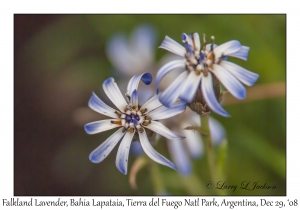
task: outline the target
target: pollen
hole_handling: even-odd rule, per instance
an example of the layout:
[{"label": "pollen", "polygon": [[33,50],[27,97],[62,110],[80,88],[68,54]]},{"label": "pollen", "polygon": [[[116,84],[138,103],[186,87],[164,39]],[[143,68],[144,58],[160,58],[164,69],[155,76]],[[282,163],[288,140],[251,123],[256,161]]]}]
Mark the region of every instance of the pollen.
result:
[{"label": "pollen", "polygon": [[128,132],[132,133],[136,130],[134,128],[130,128],[129,127]]},{"label": "pollen", "polygon": [[144,126],[146,126],[150,124],[149,121],[145,121],[141,124]]},{"label": "pollen", "polygon": [[145,109],[140,109],[140,111],[143,115],[146,111],[147,113],[147,108],[143,108]]},{"label": "pollen", "polygon": [[114,113],[118,115],[119,119],[120,118],[122,114],[119,112],[115,110],[115,112]]},{"label": "pollen", "polygon": [[122,125],[122,121],[111,121],[111,124],[115,124]]}]

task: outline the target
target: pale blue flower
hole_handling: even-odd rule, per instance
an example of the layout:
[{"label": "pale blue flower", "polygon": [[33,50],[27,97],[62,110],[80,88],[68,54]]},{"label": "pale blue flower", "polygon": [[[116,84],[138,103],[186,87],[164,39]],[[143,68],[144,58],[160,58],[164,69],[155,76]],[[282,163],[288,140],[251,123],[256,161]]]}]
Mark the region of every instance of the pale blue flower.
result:
[{"label": "pale blue flower", "polygon": [[159,48],[162,48],[182,57],[182,59],[172,61],[164,65],[157,74],[156,81],[156,87],[158,92],[158,86],[164,76],[174,69],[186,69],[186,71],[182,72],[166,90],[160,95],[159,99],[165,106],[170,107],[178,98],[189,103],[193,100],[197,91],[200,88],[205,101],[211,110],[223,116],[230,116],[220,105],[215,95],[213,85],[213,75],[217,78],[230,93],[235,97],[239,99],[245,98],[246,94],[246,90],[242,83],[248,86],[253,85],[260,75],[249,71],[231,62],[227,61],[228,56],[239,58],[243,60],[247,60],[248,56],[249,47],[243,46],[239,42],[235,40],[227,42],[218,46],[214,44],[214,37],[212,37],[212,44],[206,44],[205,37],[203,47],[202,51],[198,33],[194,33],[190,35],[183,33],[182,36],[182,42],[184,43],[184,47],[172,39],[166,36]]},{"label": "pale blue flower", "polygon": [[[203,156],[204,152],[203,140],[201,136],[197,131],[193,130],[185,130],[186,127],[190,126],[194,126],[201,127],[201,122],[199,117],[200,116],[193,112],[188,109],[184,113],[180,115],[181,119],[179,124],[175,124],[175,125],[171,127],[175,132],[182,135],[186,137],[183,141],[167,141],[168,146],[171,157],[178,171],[181,175],[185,176],[189,175],[192,171],[192,163],[191,159],[197,159]],[[226,133],[222,125],[218,121],[211,117],[209,117],[209,126],[213,145],[217,146],[224,140]],[[175,118],[173,118],[167,120],[169,121]]]},{"label": "pale blue flower", "polygon": [[116,165],[119,171],[126,175],[127,173],[128,156],[131,142],[135,134],[138,136],[142,147],[144,151],[150,158],[159,163],[169,167],[175,169],[175,165],[170,161],[154,150],[148,139],[145,129],[148,129],[157,133],[171,140],[181,140],[185,138],[174,133],[157,120],[160,120],[168,118],[184,112],[186,106],[185,102],[179,101],[176,102],[169,108],[164,107],[158,100],[158,94],[149,99],[145,104],[140,107],[138,104],[137,88],[141,79],[147,85],[151,84],[152,78],[150,73],[145,73],[132,77],[128,84],[125,100],[118,86],[112,77],[103,82],[104,91],[108,97],[118,109],[114,109],[107,105],[94,93],[92,95],[88,103],[90,108],[99,113],[111,117],[111,119],[97,121],[95,122],[89,123],[84,126],[85,130],[88,134],[94,134],[115,128],[121,127],[92,152],[89,157],[92,162],[97,163],[103,161],[116,145],[121,140],[116,159]]},{"label": "pale blue flower", "polygon": [[156,32],[152,26],[144,24],[140,26],[136,27],[128,39],[124,34],[120,33],[113,35],[108,42],[106,49],[106,53],[108,57],[115,69],[122,74],[131,77],[138,74],[151,71],[154,67]]},{"label": "pale blue flower", "polygon": [[[120,89],[125,89],[127,85],[127,81],[134,75],[140,74],[144,72],[157,73],[153,71],[157,69],[155,62],[155,49],[157,37],[155,28],[149,24],[143,24],[134,28],[134,29],[128,38],[124,33],[117,33],[111,36],[106,46],[106,52],[107,56],[114,68],[114,70],[118,78],[115,79],[122,79],[118,82]],[[151,88],[140,87],[138,92],[139,96],[139,102],[142,104],[146,102],[154,93],[153,89]]]}]

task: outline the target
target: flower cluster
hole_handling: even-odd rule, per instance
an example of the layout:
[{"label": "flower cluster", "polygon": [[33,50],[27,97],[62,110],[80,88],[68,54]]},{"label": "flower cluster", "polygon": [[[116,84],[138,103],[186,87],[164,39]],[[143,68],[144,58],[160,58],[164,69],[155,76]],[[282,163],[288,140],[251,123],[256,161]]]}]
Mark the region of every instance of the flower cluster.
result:
[{"label": "flower cluster", "polygon": [[[171,118],[184,112],[187,105],[201,115],[213,111],[223,116],[230,116],[219,103],[220,97],[220,90],[219,81],[235,98],[242,99],[246,96],[246,90],[242,83],[249,86],[253,85],[258,78],[258,74],[249,71],[227,60],[229,56],[247,60],[249,47],[243,46],[236,40],[227,42],[218,46],[214,42],[214,37],[211,37],[212,44],[207,44],[204,35],[202,50],[198,33],[187,34],[183,33],[182,37],[183,46],[167,36],[159,47],[182,57],[179,59],[171,61],[161,67],[156,76],[156,92],[149,98],[150,91],[143,89],[137,90],[141,80],[148,86],[152,81],[151,73],[141,73],[148,69],[154,69],[153,54],[154,32],[148,27],[141,27],[136,30],[129,45],[122,35],[115,36],[109,43],[107,50],[108,56],[117,70],[128,76],[133,72],[137,74],[130,79],[124,98],[118,86],[112,77],[103,82],[103,90],[110,100],[118,109],[113,108],[104,103],[94,92],[88,103],[90,109],[112,118],[89,123],[84,126],[85,130],[88,134],[94,134],[119,127],[116,131],[91,153],[89,157],[92,162],[98,163],[104,160],[109,154],[119,141],[121,141],[116,158],[116,166],[120,172],[127,175],[127,169],[129,149],[133,140],[137,140],[146,154],[155,161],[173,169],[177,168],[182,175],[188,175],[191,171],[191,164],[188,156],[199,157],[202,153],[202,145],[201,136],[189,130],[183,129],[190,124],[200,127],[200,118],[193,112],[187,110],[180,118]],[[148,134],[154,132],[170,140],[168,146],[175,165],[169,160],[154,150],[148,138]],[[220,143],[225,135],[224,128],[215,120],[209,117],[209,124],[212,141],[216,144]],[[182,73],[161,92],[158,88],[164,76],[176,69],[185,69]],[[200,104],[200,113],[193,108],[193,103]],[[159,120],[162,120],[178,134],[174,133]],[[141,105],[141,101],[147,101]]]}]

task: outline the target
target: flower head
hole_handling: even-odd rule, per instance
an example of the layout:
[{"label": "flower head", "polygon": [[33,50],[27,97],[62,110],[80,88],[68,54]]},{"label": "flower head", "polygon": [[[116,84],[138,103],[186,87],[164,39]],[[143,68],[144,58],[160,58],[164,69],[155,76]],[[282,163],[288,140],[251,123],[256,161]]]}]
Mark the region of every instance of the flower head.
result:
[{"label": "flower head", "polygon": [[249,86],[253,85],[258,78],[258,74],[249,71],[231,62],[227,61],[228,56],[239,58],[247,61],[248,55],[249,47],[243,46],[236,40],[230,41],[218,46],[214,42],[214,37],[211,37],[212,43],[210,44],[206,44],[205,36],[203,36],[203,47],[201,50],[200,39],[198,33],[193,33],[189,35],[183,33],[181,38],[184,45],[184,47],[172,39],[167,36],[159,47],[167,50],[182,57],[182,59],[172,61],[164,65],[159,71],[156,78],[156,87],[158,92],[158,85],[164,76],[171,71],[179,68],[186,69],[186,71],[182,72],[166,90],[158,97],[163,104],[168,107],[179,98],[187,103],[191,103],[194,99],[197,92],[200,92],[199,100],[203,106],[203,110],[207,110],[207,108],[223,116],[230,116],[221,106],[218,101],[219,94],[215,87],[219,87],[217,86],[219,80],[229,92],[235,97],[239,99],[245,98],[246,94],[246,90],[242,83]]},{"label": "flower head", "polygon": [[137,88],[140,81],[141,80],[148,85],[152,82],[152,76],[148,73],[133,76],[129,82],[127,87],[127,91],[125,95],[127,100],[125,100],[113,78],[110,78],[103,82],[103,87],[104,91],[108,97],[118,109],[114,109],[105,104],[97,95],[93,93],[89,101],[89,107],[95,111],[104,115],[111,117],[113,119],[102,120],[89,123],[84,126],[85,130],[88,134],[93,134],[98,133],[115,128],[120,127],[120,128],[91,153],[89,157],[92,162],[98,163],[105,159],[115,146],[121,140],[116,159],[116,165],[120,172],[127,174],[128,155],[132,139],[136,135],[139,139],[142,147],[145,152],[150,158],[159,163],[175,169],[174,164],[154,150],[148,139],[145,129],[148,129],[157,133],[171,140],[180,140],[184,137],[175,134],[161,123],[156,120],[159,120],[168,118],[183,112],[186,106],[185,102],[179,101],[176,102],[169,108],[164,107],[158,100],[158,95],[156,95],[151,98],[143,105],[139,106],[138,101]]}]

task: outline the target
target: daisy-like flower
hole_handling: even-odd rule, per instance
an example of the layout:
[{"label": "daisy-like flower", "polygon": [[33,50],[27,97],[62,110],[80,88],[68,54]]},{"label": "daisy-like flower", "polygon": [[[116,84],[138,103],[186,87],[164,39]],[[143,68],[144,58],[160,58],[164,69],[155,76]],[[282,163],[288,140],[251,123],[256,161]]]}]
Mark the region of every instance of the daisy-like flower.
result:
[{"label": "daisy-like flower", "polygon": [[212,44],[206,44],[205,36],[203,36],[203,47],[201,51],[200,39],[198,33],[193,33],[189,35],[183,33],[181,38],[184,45],[184,47],[172,39],[166,36],[159,48],[167,50],[182,57],[182,59],[172,61],[164,65],[157,74],[156,81],[156,87],[158,92],[158,86],[163,77],[168,73],[173,70],[181,68],[187,70],[180,74],[168,88],[160,95],[159,99],[165,106],[170,107],[178,98],[189,103],[193,101],[197,92],[201,92],[200,101],[204,106],[204,110],[207,108],[206,105],[213,111],[223,116],[229,116],[229,115],[218,102],[219,99],[214,88],[214,83],[220,81],[227,90],[235,97],[239,99],[245,98],[246,94],[246,88],[242,85],[252,86],[257,80],[259,75],[249,71],[231,62],[227,61],[228,56],[239,58],[246,61],[248,57],[249,47],[241,45],[239,41],[233,40],[225,43],[218,46],[214,44],[214,37],[211,36]]},{"label": "daisy-like flower", "polygon": [[119,171],[127,175],[128,154],[133,137],[138,137],[144,151],[150,158],[159,163],[169,167],[175,170],[175,165],[170,161],[153,149],[149,141],[145,129],[148,129],[157,133],[171,140],[182,140],[184,137],[175,134],[161,123],[157,121],[174,116],[183,112],[186,106],[185,102],[179,101],[176,102],[169,108],[164,107],[158,100],[158,94],[149,99],[145,104],[140,107],[138,103],[137,87],[141,79],[147,85],[151,84],[152,78],[151,73],[146,73],[134,76],[133,76],[129,82],[127,87],[127,91],[125,95],[127,100],[125,100],[113,78],[110,78],[104,81],[103,86],[104,91],[108,97],[118,109],[114,109],[105,104],[97,95],[93,93],[89,101],[89,107],[95,111],[104,115],[111,117],[113,119],[102,120],[89,123],[84,126],[85,130],[88,134],[94,134],[115,128],[121,127],[107,139],[89,155],[89,159],[94,163],[98,163],[104,160],[120,140],[121,140],[116,159],[116,165]]}]

